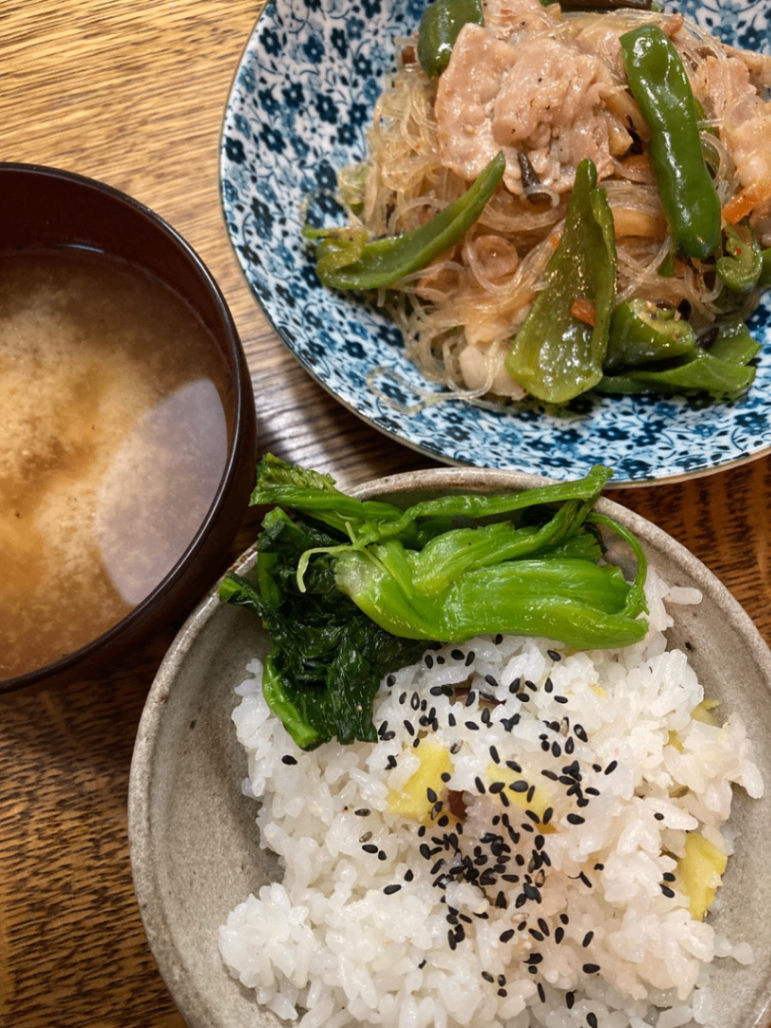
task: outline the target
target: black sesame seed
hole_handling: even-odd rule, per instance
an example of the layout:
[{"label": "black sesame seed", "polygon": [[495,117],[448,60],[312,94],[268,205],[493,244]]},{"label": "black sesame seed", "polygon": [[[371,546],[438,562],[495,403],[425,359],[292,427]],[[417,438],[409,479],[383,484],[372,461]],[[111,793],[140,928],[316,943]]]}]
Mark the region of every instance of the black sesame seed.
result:
[{"label": "black sesame seed", "polygon": [[473,664],[476,659],[476,654],[474,650],[472,650],[467,653],[465,661],[465,666],[469,667]]},{"label": "black sesame seed", "polygon": [[414,873],[411,868],[405,871],[404,877],[405,881],[409,882],[413,881],[414,877]]},{"label": "black sesame seed", "polygon": [[367,843],[372,837],[373,832],[369,831],[363,834],[359,839],[359,843]]},{"label": "black sesame seed", "polygon": [[535,929],[531,928],[529,930],[529,934],[539,942],[544,942],[544,935],[539,931]]},{"label": "black sesame seed", "polygon": [[521,683],[521,679],[518,677],[511,682],[509,686],[509,691],[513,696],[519,691]]},{"label": "black sesame seed", "polygon": [[559,926],[555,930],[554,937],[557,944],[561,943],[564,937],[564,929]]},{"label": "black sesame seed", "polygon": [[405,729],[411,737],[415,735],[415,729],[410,720],[404,719],[403,724]]},{"label": "black sesame seed", "polygon": [[560,695],[555,695],[554,698],[555,701],[561,704],[566,704],[569,702],[567,697]]},{"label": "black sesame seed", "polygon": [[558,916],[563,925],[568,925],[570,920],[568,915],[566,913],[562,913]]},{"label": "black sesame seed", "polygon": [[469,721],[464,722],[466,728],[472,731],[479,730],[479,726],[476,722]]},{"label": "black sesame seed", "polygon": [[512,770],[517,773],[522,773],[522,768],[516,761],[510,760],[506,760],[506,766]]},{"label": "black sesame seed", "polygon": [[504,789],[505,783],[498,781],[491,783],[489,789],[490,793],[494,794],[499,793]]},{"label": "black sesame seed", "polygon": [[354,811],[354,813],[357,816],[365,817],[370,815],[370,810],[367,808],[360,808]]},{"label": "black sesame seed", "polygon": [[571,991],[568,991],[565,996],[566,1005],[568,1009],[572,1009],[575,1001],[575,993]]},{"label": "black sesame seed", "polygon": [[453,649],[450,654],[453,659],[459,661],[464,659],[464,654],[461,650],[457,649]]},{"label": "black sesame seed", "polygon": [[293,756],[288,754],[281,757],[282,761],[285,765],[297,765],[297,759]]},{"label": "black sesame seed", "polygon": [[431,788],[427,787],[426,791],[426,795],[429,802],[433,804],[437,801],[438,797],[435,791]]},{"label": "black sesame seed", "polygon": [[448,772],[444,772],[440,775],[440,779],[445,783],[449,782],[451,779],[451,774]]},{"label": "black sesame seed", "polygon": [[590,786],[585,789],[585,791],[588,795],[597,796],[601,795],[600,791],[594,787]]},{"label": "black sesame seed", "polygon": [[546,997],[544,987],[540,981],[537,985],[537,990],[539,998],[542,1003],[546,1003]]},{"label": "black sesame seed", "polygon": [[507,990],[502,987],[497,990],[497,995],[504,998],[507,996]]},{"label": "black sesame seed", "polygon": [[669,886],[662,884],[660,887],[662,892],[665,897],[670,898],[674,898],[675,893]]},{"label": "black sesame seed", "polygon": [[530,697],[528,693],[522,691],[516,694],[517,697],[521,702],[526,703],[530,701]]},{"label": "black sesame seed", "polygon": [[383,892],[387,895],[391,895],[401,890],[402,886],[398,883],[394,883],[384,887]]},{"label": "black sesame seed", "polygon": [[456,719],[453,713],[449,711],[448,716],[448,723],[450,727],[455,727],[457,723]]},{"label": "black sesame seed", "polygon": [[395,683],[396,679],[393,674],[389,674],[386,679],[386,685],[391,688]]},{"label": "black sesame seed", "polygon": [[424,658],[425,663],[427,668],[430,669],[434,666],[434,658],[430,654],[426,654]]},{"label": "black sesame seed", "polygon": [[588,738],[587,734],[585,730],[581,724],[575,724],[573,730],[575,735],[583,742],[587,742]]},{"label": "black sesame seed", "polygon": [[665,819],[665,815],[663,813],[659,812],[655,812],[654,814],[654,818],[659,821],[663,821]]},{"label": "black sesame seed", "polygon": [[399,704],[404,704],[406,700],[407,696],[407,692],[402,692],[399,697],[398,700]]},{"label": "black sesame seed", "polygon": [[520,793],[524,793],[528,791],[529,787],[527,781],[523,780],[517,780],[509,785],[509,789],[515,792]]},{"label": "black sesame seed", "polygon": [[374,854],[378,852],[379,847],[375,844],[370,843],[362,846],[362,850],[367,853]]},{"label": "black sesame seed", "polygon": [[605,865],[601,862],[599,862],[594,865],[594,870],[601,871],[603,870]]},{"label": "black sesame seed", "polygon": [[575,825],[579,825],[585,823],[585,818],[575,813],[572,812],[567,814],[566,819],[570,824]]},{"label": "black sesame seed", "polygon": [[457,945],[454,933],[451,928],[448,932],[448,943],[451,951],[455,951]]},{"label": "black sesame seed", "polygon": [[617,768],[618,764],[617,760],[612,760],[606,767],[604,772],[605,776],[610,774]]},{"label": "black sesame seed", "polygon": [[496,896],[494,907],[502,909],[506,909],[507,905],[506,897],[502,891],[499,891]]},{"label": "black sesame seed", "polygon": [[551,678],[548,676],[544,683],[544,689],[547,694],[551,694],[553,691],[553,683]]},{"label": "black sesame seed", "polygon": [[543,954],[535,952],[528,955],[526,959],[526,963],[531,964],[535,964],[539,963],[543,961]]},{"label": "black sesame seed", "polygon": [[592,883],[587,877],[584,872],[580,872],[579,878],[588,888],[592,888]]},{"label": "black sesame seed", "polygon": [[594,935],[594,931],[588,931],[583,938],[582,943],[582,947],[585,948],[589,946],[592,940]]},{"label": "black sesame seed", "polygon": [[598,1020],[596,1014],[593,1012],[589,1012],[586,1017],[587,1024],[589,1025],[589,1028],[598,1028]]},{"label": "black sesame seed", "polygon": [[[555,758],[559,758],[562,754],[562,750],[559,744],[556,741],[551,744],[551,752]],[[544,744],[547,750],[549,749],[548,744]]]},{"label": "black sesame seed", "polygon": [[663,881],[674,882],[676,879],[675,874],[671,872],[666,872],[662,874]]},{"label": "black sesame seed", "polygon": [[507,943],[514,937],[515,933],[515,929],[507,929],[498,937],[502,943]]},{"label": "black sesame seed", "polygon": [[486,683],[490,685],[494,689],[498,687],[498,682],[496,678],[491,674],[486,674],[485,679]]},{"label": "black sesame seed", "polygon": [[568,737],[566,740],[564,745],[565,753],[569,755],[573,753],[575,748],[575,745],[572,737]]},{"label": "black sesame seed", "polygon": [[386,861],[387,859],[387,855],[383,849],[379,850],[377,855],[379,860],[382,861]]},{"label": "black sesame seed", "polygon": [[493,975],[490,972],[484,971],[481,972],[481,977],[485,980],[493,984],[495,980]]}]

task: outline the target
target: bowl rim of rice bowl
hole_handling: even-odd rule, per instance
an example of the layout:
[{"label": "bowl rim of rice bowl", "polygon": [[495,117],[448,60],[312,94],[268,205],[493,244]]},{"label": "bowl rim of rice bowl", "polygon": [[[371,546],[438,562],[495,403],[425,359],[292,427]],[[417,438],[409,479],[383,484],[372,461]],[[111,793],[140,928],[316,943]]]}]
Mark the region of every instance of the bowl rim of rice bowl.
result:
[{"label": "bowl rim of rice bowl", "polygon": [[[281,862],[260,845],[255,819],[261,806],[242,787],[248,762],[230,717],[238,704],[259,693],[253,681],[236,695],[234,689],[253,676],[245,668],[254,656],[265,657],[269,645],[266,634],[252,612],[224,605],[213,592],[191,615],[166,656],[146,701],[132,761],[129,797],[129,832],[135,889],[150,946],[174,1000],[191,1028],[274,1028],[292,1016],[290,1000],[276,999],[268,987],[265,966],[254,960],[255,975],[271,1007],[257,1003],[253,983],[247,988],[227,970],[219,948],[221,927],[250,894],[261,896],[258,911],[273,952],[273,974],[287,964],[291,932],[304,930],[303,914],[269,885],[281,880]],[[686,599],[667,608],[673,623],[667,633],[670,648],[686,651],[707,695],[745,725],[760,773],[768,780],[771,763],[771,718],[767,708],[771,683],[771,653],[748,615],[720,582],[696,557],[655,525],[604,497],[596,507],[635,533],[642,542],[651,567]],[[735,848],[707,923],[716,925],[719,955],[709,982],[712,1008],[702,1007],[710,1028],[736,1028],[763,1023],[771,1010],[771,923],[762,913],[771,899],[771,881],[765,871],[761,845],[771,830],[771,812],[767,799],[751,799],[742,788],[735,789],[729,829]],[[441,467],[368,482],[349,492],[362,498],[383,497],[403,506],[428,492],[518,490],[547,481],[527,474]],[[681,1000],[668,998],[661,1025],[693,1024]],[[565,1024],[591,1024],[591,1003],[597,992],[579,997]],[[352,1023],[327,1011],[324,993],[310,986],[323,1023]],[[254,567],[256,552],[251,547],[233,567],[242,575]],[[479,1010],[470,1028],[507,1023]],[[275,902],[284,919],[268,926],[269,901]],[[283,832],[280,818],[271,812],[270,831]],[[388,836],[377,830],[374,839],[388,849]],[[420,1024],[420,1016],[420,996],[410,1014]],[[596,976],[591,958],[585,964],[587,979]],[[701,604],[692,603],[692,589],[701,592]],[[280,802],[292,805],[291,787]],[[253,754],[252,770],[261,766]],[[510,1019],[517,1028],[526,1021]],[[369,944],[365,933],[359,947]]]}]

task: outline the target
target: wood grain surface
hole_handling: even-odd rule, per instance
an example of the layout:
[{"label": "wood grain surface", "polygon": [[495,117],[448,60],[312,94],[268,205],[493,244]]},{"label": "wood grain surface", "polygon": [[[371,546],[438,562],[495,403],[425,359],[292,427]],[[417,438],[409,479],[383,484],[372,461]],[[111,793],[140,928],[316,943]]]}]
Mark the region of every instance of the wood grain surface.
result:
[{"label": "wood grain surface", "polygon": [[[224,291],[241,333],[254,383],[261,445],[281,456],[332,472],[344,487],[386,473],[430,466],[431,461],[386,439],[339,406],[301,368],[276,337],[249,294],[230,249],[218,204],[218,145],[222,118],[235,68],[258,13],[258,0],[40,0],[4,3],[0,7],[0,158],[61,167],[103,180],[149,205],[181,232],[204,259]],[[159,975],[147,945],[133,896],[126,829],[126,794],[133,741],[147,690],[171,636],[171,629],[150,640],[133,661],[101,679],[61,689],[0,697],[0,1025],[6,1028],[182,1028],[183,1023]],[[614,492],[613,497],[670,531],[722,579],[771,641],[768,508],[771,491],[771,465],[767,459],[684,484]],[[255,537],[255,523],[247,519],[231,553],[238,553]]]}]

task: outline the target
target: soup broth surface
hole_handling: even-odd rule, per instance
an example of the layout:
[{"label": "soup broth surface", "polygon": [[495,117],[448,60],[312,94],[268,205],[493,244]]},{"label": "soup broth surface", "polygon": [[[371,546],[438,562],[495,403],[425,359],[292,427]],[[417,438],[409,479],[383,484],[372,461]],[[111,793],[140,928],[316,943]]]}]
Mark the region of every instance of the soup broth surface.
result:
[{"label": "soup broth surface", "polygon": [[231,385],[226,364],[197,315],[181,298],[142,269],[79,249],[0,255],[0,659],[0,679],[31,671],[78,649],[125,616],[155,588],[184,552],[211,504],[225,469],[230,428],[225,413]]}]

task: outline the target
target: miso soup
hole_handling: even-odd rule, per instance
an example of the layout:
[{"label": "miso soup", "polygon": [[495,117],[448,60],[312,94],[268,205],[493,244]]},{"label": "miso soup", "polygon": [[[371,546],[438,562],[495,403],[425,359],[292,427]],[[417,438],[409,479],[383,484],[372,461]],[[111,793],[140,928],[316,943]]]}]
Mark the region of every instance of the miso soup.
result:
[{"label": "miso soup", "polygon": [[196,314],[181,298],[142,269],[79,249],[0,254],[0,679],[31,671],[78,649],[124,617],[159,584],[187,548],[212,502],[225,468],[231,426],[226,415],[231,387],[226,362]]}]

